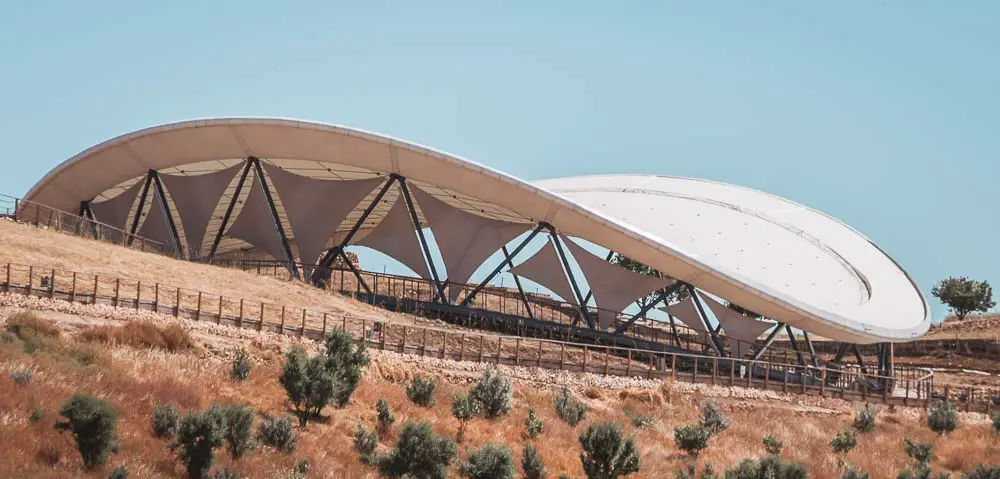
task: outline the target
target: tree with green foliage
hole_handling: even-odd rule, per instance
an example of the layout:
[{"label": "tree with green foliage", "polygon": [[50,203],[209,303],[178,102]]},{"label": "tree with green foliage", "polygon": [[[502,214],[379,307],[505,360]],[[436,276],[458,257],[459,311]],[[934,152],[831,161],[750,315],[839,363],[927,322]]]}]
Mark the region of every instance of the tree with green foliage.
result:
[{"label": "tree with green foliage", "polygon": [[861,433],[868,433],[874,431],[876,423],[877,411],[874,407],[866,403],[857,413],[853,422],[853,427]]},{"label": "tree with green foliage", "polygon": [[388,432],[391,426],[395,422],[395,418],[392,413],[387,402],[383,399],[378,399],[376,402],[376,407],[378,427],[379,433],[384,434]]},{"label": "tree with green foliage", "polygon": [[780,456],[783,450],[784,446],[782,442],[775,438],[772,434],[768,434],[763,440],[763,444],[766,451],[768,455],[775,456]]},{"label": "tree with green foliage", "polygon": [[699,426],[686,425],[682,427],[675,427],[674,432],[674,438],[676,446],[693,458],[697,458],[700,454],[700,452],[708,447],[708,441],[711,436],[710,432],[704,428]]},{"label": "tree with green foliage", "polygon": [[954,404],[950,401],[937,401],[929,410],[927,420],[929,428],[939,435],[945,435],[957,429],[960,425],[960,418],[957,410]]},{"label": "tree with green foliage", "polygon": [[336,381],[332,404],[340,408],[346,405],[359,383],[365,367],[370,364],[370,358],[367,352],[367,343],[360,341],[356,346],[350,333],[343,331],[336,331],[328,334],[324,346],[324,355],[326,359],[326,369],[334,374]]},{"label": "tree with green foliage", "polygon": [[962,479],[1000,479],[1000,465],[987,466],[984,464],[978,464],[974,470],[968,473],[962,474]]},{"label": "tree with green foliage", "polygon": [[54,425],[59,430],[67,430],[72,433],[86,468],[91,469],[98,465],[105,463],[110,452],[117,447],[117,437],[116,430],[118,413],[104,401],[91,395],[83,393],[76,393],[63,404],[59,414],[67,419]]},{"label": "tree with green foliage", "polygon": [[854,432],[849,429],[846,429],[839,433],[831,440],[830,445],[834,453],[840,456],[838,460],[839,463],[842,467],[846,462],[846,455],[857,446],[857,441]]},{"label": "tree with green foliage", "polygon": [[749,459],[745,459],[732,468],[725,471],[725,479],[804,479],[808,477],[807,469],[801,464],[787,462],[775,455],[772,455],[759,460]]},{"label": "tree with green foliage", "polygon": [[574,399],[569,393],[568,387],[564,386],[560,394],[556,396],[554,403],[555,409],[558,417],[568,424],[574,426],[581,422],[585,418],[587,408],[586,404],[581,401]]},{"label": "tree with green foliage", "polygon": [[456,438],[456,442],[462,442],[468,422],[475,418],[481,411],[481,404],[477,401],[467,396],[454,395],[451,410],[454,416],[460,423]]},{"label": "tree with green foliage", "polygon": [[415,375],[411,382],[407,386],[405,391],[408,398],[415,404],[422,407],[428,408],[434,405],[435,401],[436,381],[431,376],[426,379],[419,375]]},{"label": "tree with green foliage", "polygon": [[394,478],[407,476],[415,478],[436,479],[443,479],[447,477],[449,468],[457,452],[455,442],[447,438],[441,438],[434,434],[430,424],[425,422],[415,423],[408,421],[401,430],[396,446],[390,454],[379,457],[378,466],[380,474]]},{"label": "tree with green foliage", "polygon": [[360,424],[358,424],[355,436],[354,447],[359,454],[362,463],[369,465],[377,463],[378,459],[376,454],[376,450],[379,442],[378,434],[375,431],[369,432]]},{"label": "tree with green foliage", "polygon": [[613,479],[640,471],[640,457],[635,447],[633,438],[624,436],[619,425],[613,422],[607,422],[598,424],[590,424],[586,430],[578,437],[583,450],[580,455],[584,471],[589,479]]},{"label": "tree with green foliage", "polygon": [[286,359],[279,380],[295,410],[300,422],[300,426],[305,427],[309,419],[318,415],[323,408],[332,401],[334,395],[336,376],[326,368],[326,362],[324,357],[320,355],[309,358],[301,347],[295,346],[286,355]]},{"label": "tree with green foliage", "polygon": [[225,420],[225,439],[229,453],[234,461],[241,458],[255,448],[255,444],[253,438],[253,426],[255,415],[254,409],[244,404],[238,405],[229,405],[220,407]]},{"label": "tree with green foliage", "polygon": [[933,444],[927,443],[915,443],[909,438],[904,438],[904,452],[918,465],[927,465],[933,460]]},{"label": "tree with green foliage", "polygon": [[523,446],[521,465],[523,473],[525,479],[546,479],[547,475],[543,462],[536,449],[531,443],[526,441]]},{"label": "tree with green foliage", "polygon": [[977,281],[964,277],[949,277],[935,285],[932,290],[932,295],[938,298],[943,304],[947,305],[953,314],[961,321],[969,314],[975,312],[985,312],[996,305],[992,298],[992,289],[987,281]]},{"label": "tree with green foliage", "polygon": [[189,477],[193,479],[201,479],[209,472],[214,460],[214,451],[225,443],[226,435],[226,425],[224,413],[221,408],[211,407],[202,412],[193,412],[186,415],[181,419],[175,440],[168,446],[171,450],[176,452],[178,459],[185,465]]},{"label": "tree with green foliage", "polygon": [[702,406],[699,422],[700,426],[708,431],[710,435],[716,435],[728,428],[729,424],[728,420],[717,407],[713,400],[705,402]]},{"label": "tree with green foliage", "polygon": [[154,408],[154,412],[152,422],[152,430],[154,437],[161,438],[172,438],[176,433],[181,415],[175,406],[170,403],[163,403],[156,401]]},{"label": "tree with green foliage", "polygon": [[487,368],[475,386],[470,390],[470,398],[480,403],[483,411],[489,420],[509,413],[513,405],[512,386],[509,378],[491,368]]},{"label": "tree with green foliage", "polygon": [[459,474],[470,479],[513,479],[515,472],[515,467],[512,452],[505,446],[501,444],[489,443],[480,448],[470,452],[466,460],[459,463]]},{"label": "tree with green foliage", "polygon": [[[528,413],[528,415],[525,421],[525,426],[528,437],[535,440],[543,430],[544,425],[540,418],[537,417],[535,409],[530,406]],[[1000,415],[996,416],[1000,418]]]}]

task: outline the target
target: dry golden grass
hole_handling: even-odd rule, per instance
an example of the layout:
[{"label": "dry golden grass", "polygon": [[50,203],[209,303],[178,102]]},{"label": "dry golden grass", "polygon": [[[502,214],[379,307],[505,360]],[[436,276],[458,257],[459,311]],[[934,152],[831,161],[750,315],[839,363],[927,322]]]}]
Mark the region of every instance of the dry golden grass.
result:
[{"label": "dry golden grass", "polygon": [[20,336],[27,334],[35,334],[47,337],[58,337],[60,333],[59,329],[51,323],[40,318],[33,311],[19,311],[7,316],[5,329],[10,332]]},{"label": "dry golden grass", "polygon": [[[227,362],[216,357],[118,345],[97,348],[76,342],[65,333],[51,348],[29,355],[18,342],[0,344],[0,370],[7,371],[30,363],[37,373],[26,387],[0,387],[0,477],[103,477],[118,464],[126,464],[134,477],[183,477],[182,467],[150,432],[150,420],[155,401],[171,401],[185,411],[203,408],[214,402],[250,404],[261,416],[289,413],[284,394],[276,379],[280,371],[280,357],[254,349],[255,366],[247,382],[236,385],[229,380]],[[683,394],[677,385],[666,383],[655,389],[615,391],[589,387],[578,392],[590,407],[585,422],[573,428],[557,419],[552,404],[557,391],[519,382],[514,389],[514,409],[508,417],[490,421],[478,418],[469,425],[459,455],[488,442],[501,442],[512,448],[519,459],[528,407],[534,407],[545,426],[536,444],[551,476],[582,477],[577,437],[589,422],[611,420],[622,424],[627,433],[635,436],[642,459],[642,472],[632,477],[670,477],[688,461],[673,444],[673,427],[696,422],[702,394]],[[454,437],[459,423],[450,415],[451,394],[467,392],[468,385],[449,381],[447,371],[435,370],[431,363],[405,364],[392,355],[376,354],[372,365],[349,404],[344,409],[325,408],[324,417],[299,433],[297,452],[289,455],[263,449],[233,465],[223,450],[218,453],[216,467],[231,466],[246,477],[275,477],[304,458],[312,465],[310,477],[375,477],[374,470],[360,463],[350,444],[358,422],[371,429],[375,426],[375,400],[386,399],[398,421],[381,439],[380,449],[387,452],[395,443],[400,426],[408,420],[429,421],[437,433]],[[732,466],[744,458],[762,456],[761,439],[770,432],[787,444],[785,457],[808,466],[813,477],[838,477],[838,465],[827,444],[835,433],[850,426],[852,411],[846,407],[808,408],[785,402],[749,401],[718,399],[732,426],[712,441],[700,462],[709,461],[718,469]],[[955,472],[971,469],[976,463],[1000,463],[1000,440],[987,424],[966,424],[948,437],[937,438],[922,424],[923,412],[901,408],[895,412],[882,412],[876,432],[859,436],[859,447],[850,453],[847,460],[877,478],[892,477],[906,466],[902,437],[936,443],[936,466]],[[61,403],[76,391],[90,392],[108,401],[119,413],[120,449],[101,470],[85,474],[70,438],[52,429]],[[434,374],[440,378],[435,408],[423,408],[410,403],[405,394],[405,383],[416,374]],[[631,426],[625,410],[652,416],[654,426],[640,429]],[[29,412],[38,406],[44,410],[44,419],[36,424],[28,421]]]},{"label": "dry golden grass", "polygon": [[137,322],[127,322],[120,326],[89,326],[80,331],[79,335],[84,341],[123,345],[145,348],[159,349],[171,352],[175,352],[195,348],[195,343],[186,330],[176,324],[160,326],[147,321],[139,321]]}]

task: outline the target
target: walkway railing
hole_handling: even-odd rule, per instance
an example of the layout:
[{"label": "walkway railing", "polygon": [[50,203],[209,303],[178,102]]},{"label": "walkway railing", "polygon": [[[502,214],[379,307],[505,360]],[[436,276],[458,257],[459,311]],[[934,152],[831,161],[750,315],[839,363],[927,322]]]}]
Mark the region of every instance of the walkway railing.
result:
[{"label": "walkway railing", "polygon": [[640,349],[452,331],[261,302],[150,282],[7,263],[3,268],[2,291],[87,304],[101,304],[159,312],[179,317],[254,330],[315,339],[320,339],[333,330],[347,331],[356,339],[378,349],[454,360],[537,367],[582,372],[744,387],[901,405],[928,405],[933,398],[958,399],[965,409],[990,412],[997,404],[998,390],[969,386],[956,398],[950,387],[936,388],[932,379],[891,378],[861,373],[852,368],[816,367]]}]

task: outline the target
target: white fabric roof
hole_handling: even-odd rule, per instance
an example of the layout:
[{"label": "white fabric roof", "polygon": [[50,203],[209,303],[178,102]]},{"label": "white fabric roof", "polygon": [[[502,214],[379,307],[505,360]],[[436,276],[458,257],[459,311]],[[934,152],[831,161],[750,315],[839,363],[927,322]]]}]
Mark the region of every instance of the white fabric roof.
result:
[{"label": "white fabric roof", "polygon": [[463,196],[463,201],[478,210],[512,212],[527,222],[546,221],[565,234],[577,236],[627,256],[724,299],[827,338],[860,343],[910,339],[925,333],[931,317],[923,295],[898,265],[867,238],[833,218],[790,201],[742,187],[696,179],[630,175],[566,178],[529,183],[464,159],[401,140],[342,127],[293,120],[250,118],[194,120],[140,130],[99,144],[58,165],[27,193],[26,199],[68,211],[76,211],[80,203],[151,169],[160,171],[198,162],[223,162],[254,156],[265,160],[286,159],[387,174],[396,173],[413,182]]}]

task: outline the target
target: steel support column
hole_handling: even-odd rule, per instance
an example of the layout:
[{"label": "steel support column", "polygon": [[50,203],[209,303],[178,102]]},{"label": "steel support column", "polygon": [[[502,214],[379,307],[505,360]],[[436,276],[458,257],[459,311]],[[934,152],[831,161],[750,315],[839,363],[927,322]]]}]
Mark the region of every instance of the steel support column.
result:
[{"label": "steel support column", "polygon": [[170,236],[170,240],[175,250],[175,255],[179,257],[183,255],[181,243],[172,212],[169,207],[164,190],[157,171],[151,169],[149,173],[152,179],[152,183],[154,187],[154,195],[158,200],[160,209]]},{"label": "steel support column", "polygon": [[131,225],[127,234],[126,245],[132,245],[138,226],[143,214],[150,187],[152,180],[152,174],[148,172],[147,173],[144,180],[144,184],[139,197],[139,202]]},{"label": "steel support column", "polygon": [[651,300],[651,302],[642,307],[638,313],[634,315],[627,321],[617,327],[613,334],[616,335],[620,335],[632,325],[638,318],[643,316],[654,307],[661,302],[665,301],[669,296],[685,285],[680,282],[676,282],[665,289],[659,291],[657,296]]},{"label": "steel support column", "polygon": [[803,330],[804,340],[810,354],[811,360],[813,366],[818,368],[819,364],[813,342],[812,342],[808,332]]},{"label": "steel support column", "polygon": [[671,314],[667,313],[668,315],[669,322],[671,329],[672,335],[679,349],[681,346],[681,342],[674,318]]},{"label": "steel support column", "polygon": [[[525,306],[526,311],[528,318],[534,319],[534,316],[530,306],[530,303],[517,274],[511,273],[519,293],[521,299]],[[508,251],[505,245],[501,249],[507,261],[511,265],[512,257],[508,252]]]},{"label": "steel support column", "polygon": [[[523,241],[515,248],[513,252],[508,255],[506,251],[506,244],[502,247],[504,251],[505,257],[501,262],[484,280],[479,283],[473,291],[466,296],[460,304],[460,306],[464,306],[474,299],[475,295],[479,293],[505,266],[513,267],[511,262],[513,257],[519,254],[528,243],[535,238],[540,231],[545,228],[544,223],[539,223]],[[519,282],[515,277],[515,281]]]},{"label": "steel support column", "polygon": [[[91,209],[90,205],[91,201],[87,200],[88,201],[80,201],[80,216],[90,222],[90,226],[92,229],[94,239],[99,239],[99,234],[96,219]],[[15,207],[15,216],[17,213],[17,207]]]},{"label": "steel support column", "polygon": [[798,344],[790,325],[786,324],[785,329],[789,339],[789,343],[794,352],[795,351],[798,363],[803,366],[806,366],[807,364],[798,346]]},{"label": "steel support column", "polygon": [[241,173],[232,196],[217,231],[210,248],[207,259],[210,263],[215,256],[219,244],[228,226],[233,212],[246,181],[246,179],[252,167],[249,161],[247,161]]},{"label": "steel support column", "polygon": [[709,342],[716,354],[721,357],[724,356],[719,340],[714,328],[712,328],[700,299],[696,292],[695,288],[692,285],[688,284],[686,286],[690,294],[706,330],[709,334]]},{"label": "steel support column", "polygon": [[398,180],[401,192],[406,202],[411,218],[413,224],[422,248],[426,263],[429,267],[433,280],[437,286],[438,294],[442,304],[450,304],[444,290],[444,286],[439,277],[424,234],[423,229],[420,224],[408,186],[404,177],[394,174]]},{"label": "steel support column", "polygon": [[256,182],[264,195],[271,217],[272,223],[276,237],[282,250],[287,267],[295,280],[301,278],[285,232],[272,195],[259,159],[255,157],[250,157],[249,160],[255,170]]},{"label": "steel support column", "polygon": [[395,175],[390,175],[387,181],[380,189],[373,200],[365,209],[358,220],[348,232],[340,243],[326,252],[313,272],[311,280],[313,284],[319,287],[324,287],[323,278],[330,270],[334,262],[338,256],[343,256],[345,261],[360,283],[370,295],[371,291],[358,272],[356,272],[343,250],[350,242],[363,225],[372,212],[377,206],[396,179]]},{"label": "steel support column", "polygon": [[864,360],[856,343],[851,345],[852,348],[862,374],[868,376],[867,370],[864,365]]},{"label": "steel support column", "polygon": [[753,361],[759,360],[762,355],[773,342],[776,338],[778,334],[786,325],[785,323],[778,322],[769,334],[762,345],[760,347],[754,354],[751,359]]},{"label": "steel support column", "polygon": [[[555,229],[551,224],[545,223],[546,228],[549,230],[550,238],[556,248],[557,253],[561,261],[566,274],[576,297],[579,302],[579,311],[581,316],[591,329],[595,329],[596,327],[593,321],[590,317],[587,311],[587,307],[571,269],[564,250]],[[579,321],[576,319],[571,328]]]}]

